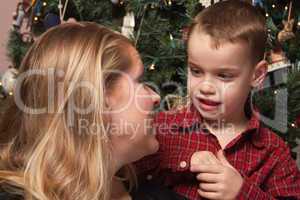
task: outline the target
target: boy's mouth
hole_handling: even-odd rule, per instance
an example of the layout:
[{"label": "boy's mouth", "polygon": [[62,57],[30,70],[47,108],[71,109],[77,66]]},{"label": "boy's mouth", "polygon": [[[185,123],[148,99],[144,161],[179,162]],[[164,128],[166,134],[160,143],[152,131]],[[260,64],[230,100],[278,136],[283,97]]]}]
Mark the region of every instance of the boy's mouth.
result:
[{"label": "boy's mouth", "polygon": [[216,109],[220,104],[221,106],[221,102],[218,102],[206,99],[200,98],[198,98],[199,104],[200,102],[200,107],[204,110],[208,111]]}]

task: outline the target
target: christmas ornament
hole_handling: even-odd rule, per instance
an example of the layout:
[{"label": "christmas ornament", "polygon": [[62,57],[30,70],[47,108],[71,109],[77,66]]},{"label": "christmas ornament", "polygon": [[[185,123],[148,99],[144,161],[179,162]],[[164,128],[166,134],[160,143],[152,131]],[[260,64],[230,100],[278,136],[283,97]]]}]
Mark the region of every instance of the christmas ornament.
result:
[{"label": "christmas ornament", "polygon": [[278,40],[280,43],[284,43],[284,42],[289,40],[295,37],[295,34],[293,32],[294,19],[291,19],[292,2],[291,0],[289,7],[288,21],[287,19],[287,21],[283,20],[284,29],[283,30],[279,32],[278,36]]},{"label": "christmas ornament", "polygon": [[164,0],[165,5],[170,6],[172,5],[172,1],[170,0]]},{"label": "christmas ornament", "polygon": [[211,4],[211,0],[199,0],[199,4],[200,2],[205,8],[210,6]]},{"label": "christmas ornament", "polygon": [[66,0],[65,5],[63,5],[61,0],[59,0],[59,6],[58,4],[59,12],[60,20],[61,22],[64,21],[64,17],[66,12],[66,9],[68,5],[69,0]]},{"label": "christmas ornament", "polygon": [[30,19],[29,17],[31,16],[27,15],[26,16],[23,20],[23,22],[20,29],[20,34],[22,37],[22,41],[26,43],[30,43],[34,41],[35,38],[31,30],[32,29],[31,24],[32,24]]},{"label": "christmas ornament", "polygon": [[33,6],[33,14],[36,16],[41,16],[41,12],[42,8],[43,5],[41,0],[37,0],[32,3],[34,3]]},{"label": "christmas ornament", "polygon": [[35,4],[36,0],[32,0],[31,3],[32,6]]},{"label": "christmas ornament", "polygon": [[121,31],[122,35],[126,36],[128,38],[134,38],[134,34],[135,20],[134,13],[132,12],[127,12],[123,19],[123,25]]},{"label": "christmas ornament", "polygon": [[181,108],[185,105],[187,105],[187,99],[188,99],[187,97],[183,97],[179,95],[170,94],[165,97],[165,98],[167,106],[167,110],[178,110],[183,109]]},{"label": "christmas ornament", "polygon": [[23,20],[26,14],[28,14],[28,9],[30,5],[28,2],[23,0],[24,1],[19,2],[17,5],[16,11],[13,15],[13,19],[14,19],[13,23],[13,27],[17,29],[19,29],[21,26],[23,22]]},{"label": "christmas ornament", "polygon": [[277,70],[288,67],[291,67],[291,63],[290,62],[287,58],[283,50],[279,47],[273,49],[269,52],[268,59],[268,60],[270,64],[268,66],[268,72],[274,71]]},{"label": "christmas ornament", "polygon": [[55,14],[51,13],[48,13],[44,19],[43,23],[46,30],[50,28],[60,24],[61,23],[60,18],[60,17]]},{"label": "christmas ornament", "polygon": [[114,4],[119,4],[119,0],[112,0],[110,1]]},{"label": "christmas ornament", "polygon": [[212,0],[214,1],[210,0],[199,0],[199,3],[203,5],[201,6],[204,6],[206,8],[212,5],[213,4],[217,3],[221,0]]},{"label": "christmas ornament", "polygon": [[12,67],[11,67],[5,71],[1,79],[2,86],[6,93],[10,93],[13,92],[16,82],[16,79],[18,74],[18,70]]},{"label": "christmas ornament", "polygon": [[263,5],[263,1],[261,0],[252,0],[253,7],[254,6],[258,6],[262,8],[265,7]]}]

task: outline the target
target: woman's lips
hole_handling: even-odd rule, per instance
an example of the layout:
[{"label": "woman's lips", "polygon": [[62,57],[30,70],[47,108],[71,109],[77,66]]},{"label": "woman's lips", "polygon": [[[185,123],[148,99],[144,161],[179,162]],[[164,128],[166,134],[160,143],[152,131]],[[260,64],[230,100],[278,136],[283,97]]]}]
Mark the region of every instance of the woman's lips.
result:
[{"label": "woman's lips", "polygon": [[214,101],[206,99],[199,98],[198,100],[200,104],[199,106],[202,107],[200,108],[206,111],[210,111],[214,110],[220,105],[222,104],[219,102]]}]

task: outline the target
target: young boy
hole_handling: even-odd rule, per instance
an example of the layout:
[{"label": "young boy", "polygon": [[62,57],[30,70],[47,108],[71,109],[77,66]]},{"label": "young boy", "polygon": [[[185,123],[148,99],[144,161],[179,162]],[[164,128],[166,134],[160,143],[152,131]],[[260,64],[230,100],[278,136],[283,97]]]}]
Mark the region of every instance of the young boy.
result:
[{"label": "young boy", "polygon": [[265,19],[254,7],[247,3],[234,0],[229,0],[217,3],[201,12],[195,19],[190,29],[188,44],[188,87],[191,104],[186,108],[177,112],[165,112],[158,114],[156,119],[157,137],[160,143],[160,149],[158,153],[139,162],[137,166],[140,176],[171,188],[178,193],[190,199],[300,199],[300,174],[287,146],[277,135],[261,124],[256,113],[247,113],[245,108],[249,106],[248,100],[251,88],[259,86],[263,82],[267,69],[267,64],[264,58],[266,40]]}]

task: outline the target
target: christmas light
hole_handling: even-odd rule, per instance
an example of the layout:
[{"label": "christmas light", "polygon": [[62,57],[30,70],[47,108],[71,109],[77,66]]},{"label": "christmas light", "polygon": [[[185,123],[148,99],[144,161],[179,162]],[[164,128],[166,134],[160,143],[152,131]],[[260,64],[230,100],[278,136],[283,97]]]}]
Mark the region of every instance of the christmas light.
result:
[{"label": "christmas light", "polygon": [[170,36],[170,40],[173,40],[173,37],[171,33]]},{"label": "christmas light", "polygon": [[155,70],[155,64],[153,62],[149,68],[151,70]]},{"label": "christmas light", "polygon": [[0,86],[2,86],[2,82],[0,82]]},{"label": "christmas light", "polygon": [[12,96],[14,94],[11,92],[9,92],[9,95]]},{"label": "christmas light", "polygon": [[43,2],[43,6],[47,6],[47,2]]},{"label": "christmas light", "polygon": [[276,91],[275,89],[274,94],[277,94],[277,90]]},{"label": "christmas light", "polygon": [[169,7],[171,4],[172,6],[172,1],[170,0],[168,2]]},{"label": "christmas light", "polygon": [[266,17],[269,17],[269,15],[270,14],[266,13]]},{"label": "christmas light", "polygon": [[37,16],[33,18],[35,19],[33,20],[38,21],[38,17]]},{"label": "christmas light", "polygon": [[274,3],[272,6],[272,8],[275,8],[276,7]]},{"label": "christmas light", "polygon": [[296,126],[293,122],[291,125],[292,127],[296,127]]},{"label": "christmas light", "polygon": [[300,26],[300,21],[296,24],[299,26]]},{"label": "christmas light", "polygon": [[285,6],[285,10],[288,10],[288,6]]}]

